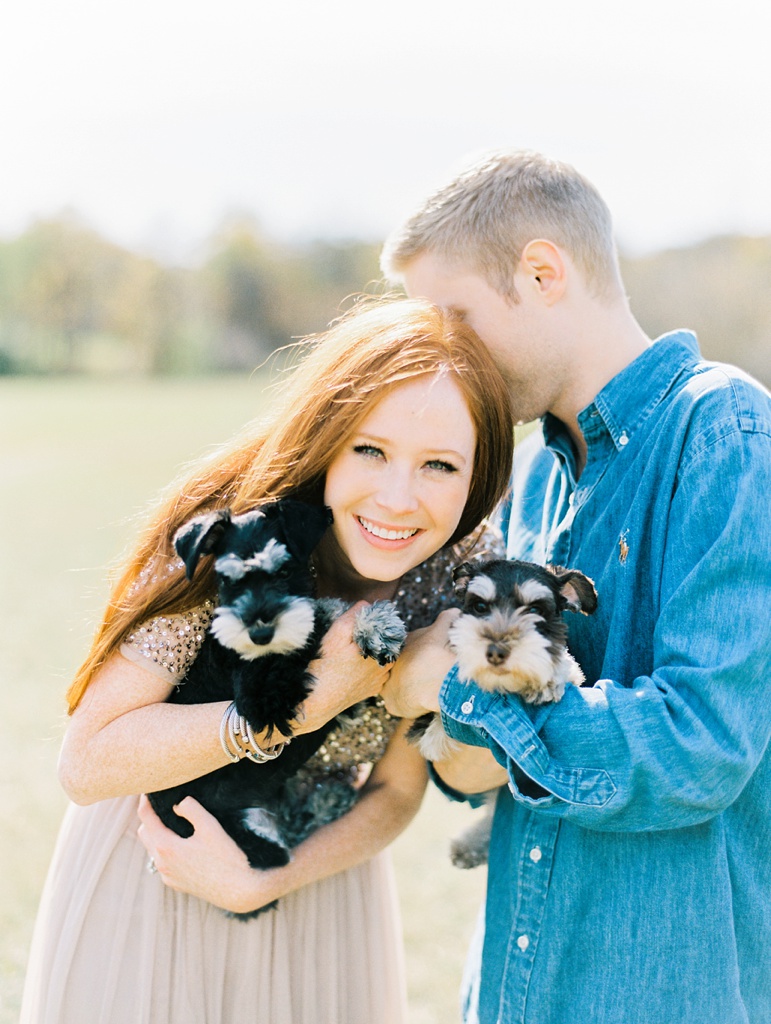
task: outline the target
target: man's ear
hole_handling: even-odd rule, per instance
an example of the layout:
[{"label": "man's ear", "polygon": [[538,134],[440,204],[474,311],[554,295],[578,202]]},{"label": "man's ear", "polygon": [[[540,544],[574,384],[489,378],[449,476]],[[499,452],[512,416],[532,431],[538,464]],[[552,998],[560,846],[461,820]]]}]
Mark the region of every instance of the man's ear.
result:
[{"label": "man's ear", "polygon": [[560,299],[565,291],[567,283],[567,265],[561,249],[553,243],[544,239],[534,239],[527,243],[523,250],[517,273],[524,276],[526,280],[547,305],[552,305]]}]

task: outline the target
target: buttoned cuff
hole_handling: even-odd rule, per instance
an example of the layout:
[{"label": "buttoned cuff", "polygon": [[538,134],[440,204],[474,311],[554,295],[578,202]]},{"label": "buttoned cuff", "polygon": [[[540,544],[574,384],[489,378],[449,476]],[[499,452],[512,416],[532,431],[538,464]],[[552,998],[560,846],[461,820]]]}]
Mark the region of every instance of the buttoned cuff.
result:
[{"label": "buttoned cuff", "polygon": [[472,682],[461,681],[456,664],[447,675],[440,690],[439,701],[442,720],[446,732],[451,738],[472,746],[489,746],[490,732],[488,726],[494,722],[505,725],[519,734],[519,739],[531,738],[554,706],[526,704],[515,696],[485,691]]},{"label": "buttoned cuff", "polygon": [[554,703],[538,705],[525,703],[517,695],[486,692],[474,684],[461,681],[455,665],[444,681],[439,696],[440,710],[445,731],[451,738],[472,746],[487,746],[509,775],[509,788],[513,796],[524,803],[545,809],[560,801],[570,804],[601,806],[607,803],[616,791],[608,773],[600,769],[563,766],[553,759],[538,734],[555,707]]}]

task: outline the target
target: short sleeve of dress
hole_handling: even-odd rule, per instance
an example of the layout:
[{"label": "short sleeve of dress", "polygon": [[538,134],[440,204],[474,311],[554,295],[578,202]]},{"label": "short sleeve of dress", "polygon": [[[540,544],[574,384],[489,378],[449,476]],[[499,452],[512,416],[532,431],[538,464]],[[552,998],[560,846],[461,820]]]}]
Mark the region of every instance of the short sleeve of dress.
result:
[{"label": "short sleeve of dress", "polygon": [[202,606],[183,613],[153,618],[141,624],[128,634],[120,648],[120,654],[168,681],[179,682],[187,673],[199,651],[207,629],[213,617],[213,602],[207,602]]}]

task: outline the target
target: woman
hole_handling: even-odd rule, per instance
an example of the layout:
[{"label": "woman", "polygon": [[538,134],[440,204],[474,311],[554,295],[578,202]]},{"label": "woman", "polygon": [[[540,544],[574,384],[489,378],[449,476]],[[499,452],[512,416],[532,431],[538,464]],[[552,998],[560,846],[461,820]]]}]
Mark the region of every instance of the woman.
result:
[{"label": "woman", "polygon": [[[176,1024],[269,1021],[273,1024],[397,1024],[405,1019],[398,922],[388,865],[379,854],[415,815],[425,786],[425,768],[400,724],[377,702],[351,731],[334,731],[300,774],[309,791],[341,777],[362,790],[349,814],[318,831],[298,847],[289,866],[269,872],[244,871],[243,856],[194,800],[179,805],[197,830],[181,853],[164,839],[146,806],[141,838],[153,849],[152,869],[137,833],[137,795],[192,779],[228,762],[218,736],[225,704],[183,706],[163,703],[192,661],[212,613],[212,575],[208,566],[188,584],[170,539],[193,514],[228,504],[236,514],[285,495],[330,506],[335,520],[313,556],[319,593],[358,601],[394,597],[412,629],[430,622],[449,597],[448,567],[459,557],[450,547],[474,532],[504,491],[511,462],[512,427],[505,384],[478,338],[462,321],[425,303],[405,300],[375,304],[345,317],[317,340],[285,386],[269,420],[208,460],[176,488],[157,511],[114,589],[102,626],[69,694],[72,716],[60,759],[60,779],[74,803],[65,820],[44,895],[32,950],[22,1015],[22,1024]],[[363,659],[351,642],[351,612],[335,623],[312,670],[317,682],[292,732],[313,731],[353,704],[378,693],[389,671]],[[279,908],[245,922],[226,917],[215,904],[235,912],[255,909],[280,896]]]}]

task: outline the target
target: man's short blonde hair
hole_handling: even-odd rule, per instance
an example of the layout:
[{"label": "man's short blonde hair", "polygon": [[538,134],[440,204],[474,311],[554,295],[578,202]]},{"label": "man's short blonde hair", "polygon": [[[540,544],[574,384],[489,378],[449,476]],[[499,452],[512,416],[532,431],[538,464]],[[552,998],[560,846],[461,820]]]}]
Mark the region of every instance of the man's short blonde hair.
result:
[{"label": "man's short blonde hair", "polygon": [[381,257],[381,267],[387,278],[397,280],[413,259],[427,251],[448,263],[479,273],[498,292],[516,301],[513,277],[527,243],[535,239],[545,239],[565,250],[584,275],[589,289],[599,298],[617,297],[622,288],[610,211],[594,186],[569,165],[529,151],[496,151],[488,153],[429,196],[409,219],[387,239]]}]

